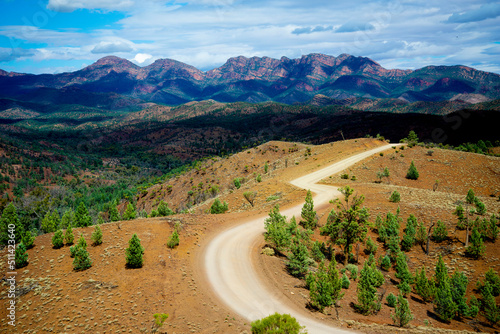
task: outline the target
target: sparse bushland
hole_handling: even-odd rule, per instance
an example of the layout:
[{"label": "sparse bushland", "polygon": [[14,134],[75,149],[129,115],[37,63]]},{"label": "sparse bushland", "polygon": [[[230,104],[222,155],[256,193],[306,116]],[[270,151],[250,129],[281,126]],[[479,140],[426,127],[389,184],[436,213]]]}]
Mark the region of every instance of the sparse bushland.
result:
[{"label": "sparse bushland", "polygon": [[126,260],[126,266],[130,268],[141,268],[143,265],[143,256],[144,250],[137,235],[135,233],[129,241],[129,247],[125,250]]},{"label": "sparse bushland", "polygon": [[221,214],[225,213],[228,209],[228,205],[226,202],[222,203],[217,197],[212,204],[210,208],[210,213],[213,214]]},{"label": "sparse bushland", "polygon": [[300,325],[296,319],[288,314],[283,314],[275,313],[272,315],[270,315],[262,319],[257,320],[251,323],[251,333],[254,334],[306,334],[307,332],[304,327]]}]

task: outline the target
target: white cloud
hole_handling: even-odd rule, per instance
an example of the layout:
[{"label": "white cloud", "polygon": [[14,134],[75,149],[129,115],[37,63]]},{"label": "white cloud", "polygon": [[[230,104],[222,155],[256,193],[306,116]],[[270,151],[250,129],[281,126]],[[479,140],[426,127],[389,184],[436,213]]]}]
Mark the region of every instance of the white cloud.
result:
[{"label": "white cloud", "polygon": [[72,12],[78,9],[92,9],[115,10],[122,10],[130,8],[135,2],[131,0],[49,0],[47,8],[53,11],[66,13],[67,12]]},{"label": "white cloud", "polygon": [[143,64],[145,61],[149,60],[154,57],[153,56],[149,54],[141,53],[139,53],[135,55],[135,57],[131,60],[139,64]]},{"label": "white cloud", "polygon": [[122,40],[118,40],[114,41],[102,41],[97,44],[91,51],[91,53],[96,54],[110,54],[118,52],[129,52],[133,50],[133,47],[130,42],[120,41]]}]

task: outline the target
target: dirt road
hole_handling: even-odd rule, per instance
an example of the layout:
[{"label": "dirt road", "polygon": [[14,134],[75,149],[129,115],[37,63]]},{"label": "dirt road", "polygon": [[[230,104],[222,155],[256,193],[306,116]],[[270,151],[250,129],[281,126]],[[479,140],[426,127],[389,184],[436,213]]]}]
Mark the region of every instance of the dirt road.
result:
[{"label": "dirt road", "polygon": [[[206,275],[210,284],[220,299],[236,312],[251,321],[262,318],[275,312],[292,314],[311,334],[322,333],[352,333],[352,332],[332,327],[308,316],[307,311],[300,311],[291,306],[286,305],[280,292],[269,291],[258,276],[259,268],[255,268],[251,259],[257,243],[264,231],[264,221],[266,215],[243,223],[219,234],[207,245],[204,258]],[[350,157],[317,171],[293,180],[289,183],[301,188],[309,189],[315,193],[314,202],[316,207],[326,203],[340,194],[335,187],[315,184],[322,179],[339,172],[352,165],[372,155],[388,149],[395,145],[388,144]],[[293,215],[300,216],[303,202],[293,207],[280,212],[289,218]]]}]

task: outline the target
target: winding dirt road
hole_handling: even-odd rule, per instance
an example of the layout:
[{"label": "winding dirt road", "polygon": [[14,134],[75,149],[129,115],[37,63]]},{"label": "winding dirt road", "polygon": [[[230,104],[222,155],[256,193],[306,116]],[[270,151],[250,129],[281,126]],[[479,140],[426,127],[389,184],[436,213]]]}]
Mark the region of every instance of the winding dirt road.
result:
[{"label": "winding dirt road", "polygon": [[[269,290],[261,280],[257,272],[260,268],[254,268],[251,255],[264,231],[264,219],[268,216],[262,216],[226,230],[216,236],[207,246],[204,257],[205,271],[209,282],[220,299],[236,312],[251,321],[262,318],[275,312],[290,314],[298,320],[301,325],[306,326],[307,331],[312,334],[321,333],[353,333],[349,331],[339,329],[308,316],[307,311],[298,311],[292,306],[287,306],[281,292]],[[347,158],[322,169],[291,181],[292,185],[305,189],[309,189],[315,193],[314,203],[316,208],[341,194],[332,186],[316,184],[322,179],[339,172],[360,161],[372,155],[391,148],[395,144],[388,144]],[[281,213],[289,218],[293,215],[300,216],[303,203],[283,211]]]}]

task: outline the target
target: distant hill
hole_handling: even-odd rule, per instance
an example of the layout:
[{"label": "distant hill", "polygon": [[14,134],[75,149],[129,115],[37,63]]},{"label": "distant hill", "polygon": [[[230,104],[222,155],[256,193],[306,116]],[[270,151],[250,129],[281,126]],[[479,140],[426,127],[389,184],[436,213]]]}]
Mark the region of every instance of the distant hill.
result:
[{"label": "distant hill", "polygon": [[127,60],[113,56],[104,57],[88,67],[71,73],[33,75],[0,71],[0,97],[32,102],[75,104],[110,109],[141,109],[135,106],[148,102],[176,105],[192,101],[211,99],[221,102],[257,102],[274,101],[288,104],[306,103],[318,95],[335,100],[337,104],[349,105],[349,99],[388,99],[401,106],[417,102],[432,102],[453,101],[466,104],[490,101],[500,98],[500,75],[477,70],[466,66],[429,66],[416,70],[386,69],[371,59],[343,54],[337,57],[321,54],[309,54],[297,59],[260,57],[247,58],[242,56],[231,58],[221,67],[205,72],[184,63],[168,59],[160,59],[145,67],[140,67]]}]

